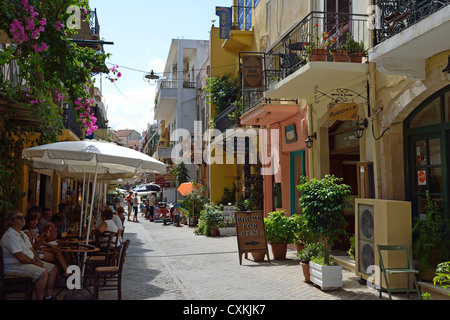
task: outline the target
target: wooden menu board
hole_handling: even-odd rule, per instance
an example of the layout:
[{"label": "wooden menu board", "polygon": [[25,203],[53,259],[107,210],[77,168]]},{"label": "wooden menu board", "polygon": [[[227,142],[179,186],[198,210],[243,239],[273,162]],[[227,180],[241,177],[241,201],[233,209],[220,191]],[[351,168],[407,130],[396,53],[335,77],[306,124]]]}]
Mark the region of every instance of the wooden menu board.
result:
[{"label": "wooden menu board", "polygon": [[242,264],[242,254],[245,254],[246,259],[249,252],[264,252],[267,256],[269,263],[270,261],[266,237],[263,212],[261,211],[253,211],[251,212],[235,212],[235,222],[240,264]]}]

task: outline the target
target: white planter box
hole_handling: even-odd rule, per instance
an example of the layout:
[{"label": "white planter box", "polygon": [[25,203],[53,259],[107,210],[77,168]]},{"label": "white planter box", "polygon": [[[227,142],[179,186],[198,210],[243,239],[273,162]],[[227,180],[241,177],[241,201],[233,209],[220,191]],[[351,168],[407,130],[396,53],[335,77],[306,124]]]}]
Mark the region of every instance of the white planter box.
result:
[{"label": "white planter box", "polygon": [[220,237],[221,236],[235,236],[236,234],[236,228],[234,227],[229,227],[225,228],[219,228]]},{"label": "white planter box", "polygon": [[310,281],[321,288],[323,290],[335,290],[343,287],[342,274],[342,266],[338,265],[339,266],[323,266],[316,263],[310,262]]}]

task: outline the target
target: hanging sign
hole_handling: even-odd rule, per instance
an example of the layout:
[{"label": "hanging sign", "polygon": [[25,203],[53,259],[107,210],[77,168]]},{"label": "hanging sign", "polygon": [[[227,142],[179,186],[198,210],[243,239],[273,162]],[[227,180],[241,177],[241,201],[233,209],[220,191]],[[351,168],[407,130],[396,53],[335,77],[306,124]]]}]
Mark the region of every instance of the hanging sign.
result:
[{"label": "hanging sign", "polygon": [[220,29],[219,38],[222,39],[229,39],[230,37],[230,33],[232,22],[231,23],[232,18],[231,11],[231,7],[216,7],[216,15],[220,17],[219,24],[219,31]]},{"label": "hanging sign", "polygon": [[328,105],[328,116],[329,120],[336,120],[345,121],[349,120],[352,121],[356,121],[358,118],[358,105],[355,103],[335,103],[333,102]]},{"label": "hanging sign", "polygon": [[252,89],[263,89],[263,61],[261,55],[242,55],[242,84],[243,88]]},{"label": "hanging sign", "polygon": [[254,211],[252,212],[235,212],[235,222],[238,247],[240,264],[242,264],[242,254],[245,253],[246,259],[248,252],[260,251],[267,253],[268,261],[270,262],[266,238],[263,211]]},{"label": "hanging sign", "polygon": [[418,171],[418,185],[425,185],[427,184],[426,179],[426,172],[425,170],[422,170]]}]

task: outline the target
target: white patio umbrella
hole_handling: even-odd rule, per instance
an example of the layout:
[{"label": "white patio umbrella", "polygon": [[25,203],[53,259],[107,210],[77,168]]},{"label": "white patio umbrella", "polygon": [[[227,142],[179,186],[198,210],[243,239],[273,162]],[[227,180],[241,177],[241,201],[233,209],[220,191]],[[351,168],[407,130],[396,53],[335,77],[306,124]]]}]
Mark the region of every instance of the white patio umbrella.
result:
[{"label": "white patio umbrella", "polygon": [[[82,141],[67,141],[48,144],[24,149],[22,154],[26,164],[32,167],[39,172],[55,172],[63,177],[78,178],[83,177],[85,173],[94,174],[92,198],[91,204],[94,202],[95,186],[98,181],[125,179],[131,179],[144,173],[166,173],[166,164],[135,150],[117,145],[109,142],[93,140],[84,140]],[[92,218],[93,205],[90,206],[90,222]],[[89,223],[87,233],[89,235],[91,224]],[[89,236],[85,239],[88,245]]]}]

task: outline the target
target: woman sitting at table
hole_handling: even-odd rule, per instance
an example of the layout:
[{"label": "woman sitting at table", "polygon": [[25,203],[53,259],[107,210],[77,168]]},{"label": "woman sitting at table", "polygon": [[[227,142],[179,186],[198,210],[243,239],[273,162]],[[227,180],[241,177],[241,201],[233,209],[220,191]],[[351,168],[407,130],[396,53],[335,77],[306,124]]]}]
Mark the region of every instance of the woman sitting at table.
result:
[{"label": "woman sitting at table", "polygon": [[[58,250],[54,244],[47,242],[47,240],[51,238],[51,234],[57,230],[48,230],[44,233],[40,235],[36,233],[35,229],[40,219],[40,213],[36,211],[29,211],[25,219],[25,225],[22,230],[28,237],[34,249],[38,254],[41,260],[53,263],[57,262],[61,268],[63,273],[67,275],[68,264],[63,254]],[[54,228],[53,224],[50,228]]]},{"label": "woman sitting at table", "polygon": [[[98,237],[99,237],[99,242],[104,246],[106,245],[105,241],[106,237],[101,235],[105,232],[113,232],[118,233],[119,230],[116,224],[113,220],[114,213],[113,212],[110,207],[103,207],[101,212],[101,216],[102,222],[100,226],[98,228],[94,229],[94,235]],[[120,245],[120,236],[118,240],[117,238],[117,245]],[[114,242],[116,241],[115,237],[110,241]]]}]

